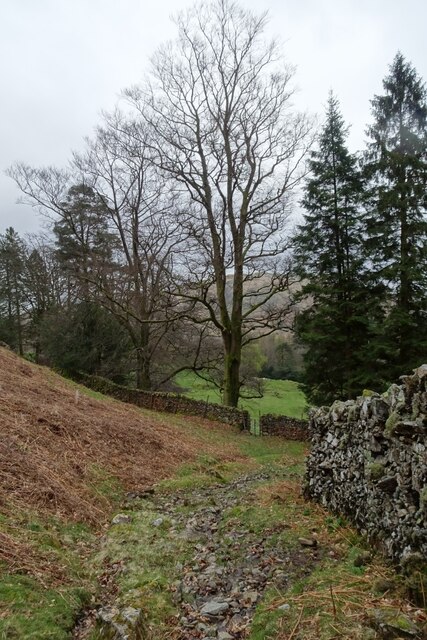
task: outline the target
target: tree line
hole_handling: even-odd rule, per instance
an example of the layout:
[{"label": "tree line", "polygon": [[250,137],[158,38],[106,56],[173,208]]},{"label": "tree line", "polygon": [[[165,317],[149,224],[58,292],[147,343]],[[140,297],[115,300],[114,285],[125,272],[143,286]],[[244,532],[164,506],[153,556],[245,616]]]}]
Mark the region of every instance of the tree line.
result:
[{"label": "tree line", "polygon": [[[310,118],[292,109],[293,71],[284,61],[278,44],[264,40],[266,15],[257,16],[229,0],[216,0],[196,5],[177,18],[178,38],[157,50],[147,81],[124,92],[127,108],[106,114],[82,153],[74,154],[68,169],[35,168],[19,163],[8,169],[26,201],[39,209],[49,221],[49,238],[23,242],[11,228],[0,239],[0,338],[22,352],[30,339],[36,358],[44,357],[71,371],[78,368],[126,381],[131,377],[139,388],[158,388],[186,367],[218,383],[226,404],[236,406],[241,395],[258,392],[250,383],[262,363],[258,344],[272,346],[272,336],[278,332],[295,332],[305,356],[304,383],[312,402],[353,396],[366,386],[377,388],[417,365],[426,350],[425,290],[426,262],[426,92],[414,69],[398,54],[384,83],[384,95],[375,97],[369,147],[360,154],[351,154],[346,147],[346,129],[336,97],[330,95],[324,127],[317,133]],[[303,190],[304,221],[294,230],[291,213]],[[290,347],[282,339],[274,348],[283,355]]]},{"label": "tree line", "polygon": [[294,239],[296,269],[304,282],[301,294],[310,297],[310,307],[299,317],[297,330],[305,347],[305,382],[309,395],[314,402],[320,403],[334,399],[354,397],[366,387],[379,391],[426,360],[427,350],[427,107],[425,86],[414,68],[398,52],[383,83],[384,93],[372,99],[373,123],[366,129],[369,141],[363,153],[351,154],[346,145],[347,129],[340,111],[338,101],[332,94],[329,98],[325,123],[309,163],[311,174],[305,186],[303,204],[306,216]]}]

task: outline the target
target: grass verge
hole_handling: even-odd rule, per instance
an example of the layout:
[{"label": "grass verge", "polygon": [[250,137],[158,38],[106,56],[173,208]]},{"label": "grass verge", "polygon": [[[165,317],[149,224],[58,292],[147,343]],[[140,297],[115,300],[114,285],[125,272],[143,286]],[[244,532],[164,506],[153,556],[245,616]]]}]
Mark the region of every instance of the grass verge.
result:
[{"label": "grass verge", "polygon": [[9,554],[16,554],[17,561],[6,566],[0,566],[0,639],[6,640],[30,638],[36,640],[52,639],[60,640],[68,638],[76,617],[83,607],[88,605],[95,592],[95,574],[91,572],[87,559],[96,539],[90,528],[85,525],[76,523],[68,523],[53,517],[44,520],[35,514],[24,512],[16,514],[13,518],[3,518],[0,524],[0,540],[8,545]]},{"label": "grass verge", "polygon": [[[317,505],[305,502],[301,497],[297,483],[291,484],[285,481],[263,487],[260,496],[264,509],[278,501],[283,507],[282,515],[289,523],[288,537],[296,542],[303,536],[316,540],[319,560],[307,574],[299,577],[295,575],[283,589],[272,589],[266,592],[263,602],[258,609],[254,620],[250,640],[329,640],[333,639],[372,640],[387,637],[394,638],[407,637],[422,638],[427,630],[425,626],[427,618],[425,612],[421,611],[407,601],[403,583],[390,564],[368,547],[366,541],[360,536],[340,517],[336,518]],[[412,635],[404,635],[406,629]]]}]

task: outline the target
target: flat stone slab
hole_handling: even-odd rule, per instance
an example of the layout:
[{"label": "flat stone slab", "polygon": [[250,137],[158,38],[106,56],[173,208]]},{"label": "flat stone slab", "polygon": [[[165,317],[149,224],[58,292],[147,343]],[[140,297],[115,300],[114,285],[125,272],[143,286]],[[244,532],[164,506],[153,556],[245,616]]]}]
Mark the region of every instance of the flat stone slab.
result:
[{"label": "flat stone slab", "polygon": [[203,606],[200,612],[202,615],[215,616],[220,615],[225,612],[229,609],[229,604],[226,602],[209,601]]}]

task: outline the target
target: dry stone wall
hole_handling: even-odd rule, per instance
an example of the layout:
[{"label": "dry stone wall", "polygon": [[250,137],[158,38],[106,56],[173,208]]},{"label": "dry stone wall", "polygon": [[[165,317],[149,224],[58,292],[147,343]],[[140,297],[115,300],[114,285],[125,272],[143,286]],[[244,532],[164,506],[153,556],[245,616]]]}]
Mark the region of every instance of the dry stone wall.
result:
[{"label": "dry stone wall", "polygon": [[236,426],[242,429],[250,429],[250,420],[248,412],[218,404],[194,400],[181,395],[159,392],[144,391],[119,385],[101,377],[81,373],[76,378],[84,385],[94,390],[111,396],[121,401],[157,411],[172,413],[181,413],[189,415],[194,415]]},{"label": "dry stone wall", "polygon": [[379,543],[389,556],[403,567],[417,566],[426,571],[427,544],[427,364],[414,370],[414,375],[401,377],[402,386],[392,385],[384,395],[368,394],[354,401],[336,402],[329,408],[320,408],[312,413],[310,423],[312,447],[307,463],[305,494],[336,513],[345,515],[372,541]]},{"label": "dry stone wall", "polygon": [[261,435],[279,436],[289,440],[304,441],[309,440],[308,420],[302,420],[282,415],[265,414],[260,417],[259,423]]}]

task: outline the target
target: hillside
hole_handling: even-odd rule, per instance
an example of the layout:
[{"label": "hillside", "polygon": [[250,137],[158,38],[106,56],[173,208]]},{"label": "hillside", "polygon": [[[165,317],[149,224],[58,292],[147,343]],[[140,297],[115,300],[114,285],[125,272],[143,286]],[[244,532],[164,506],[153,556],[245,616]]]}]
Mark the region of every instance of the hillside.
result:
[{"label": "hillside", "polygon": [[[182,418],[146,412],[103,397],[62,378],[50,370],[27,362],[8,350],[0,349],[0,569],[14,573],[24,573],[45,585],[56,579],[68,579],[69,561],[62,553],[79,527],[96,534],[110,517],[113,507],[125,492],[138,491],[170,475],[178,466],[195,458],[203,442],[197,431],[204,423],[211,430],[225,430],[223,426],[202,421],[185,418],[188,428],[182,431]],[[236,457],[236,450],[224,444],[218,446],[204,441],[203,450],[224,459]],[[0,588],[0,600],[6,597]]]}]

